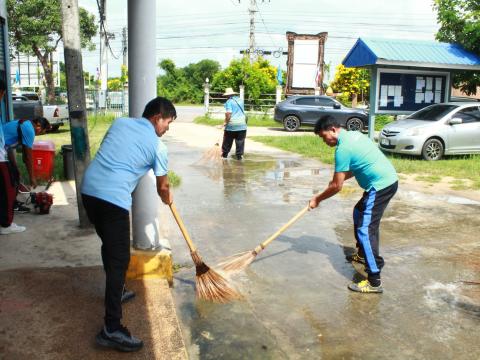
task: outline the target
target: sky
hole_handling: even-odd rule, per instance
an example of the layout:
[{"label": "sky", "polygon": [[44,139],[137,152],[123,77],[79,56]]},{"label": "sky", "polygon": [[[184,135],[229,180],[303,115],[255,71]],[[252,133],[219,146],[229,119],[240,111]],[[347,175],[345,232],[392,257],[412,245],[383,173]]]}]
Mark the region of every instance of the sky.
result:
[{"label": "sky", "polygon": [[[329,0],[257,0],[255,23],[255,42],[258,49],[287,51],[286,31],[308,34],[316,34],[320,32],[329,32],[325,47],[325,63],[330,64],[332,69],[330,79],[334,74],[334,68],[340,63],[359,37],[392,38],[402,39],[433,40],[438,29],[435,12],[432,7],[433,0]],[[157,0],[156,47],[157,63],[166,58],[172,59],[179,68],[206,58],[218,61],[224,69],[232,59],[241,57],[239,50],[248,48],[249,40],[249,12],[250,0],[186,0],[164,1]],[[109,54],[108,71],[109,77],[119,76],[122,62],[122,28],[127,26],[127,0],[106,0],[107,31],[115,33],[115,39],[111,40],[112,53]],[[99,63],[99,37],[94,39],[98,50],[83,53],[84,70],[96,74]],[[79,0],[79,5],[95,15],[98,21],[97,0]],[[286,57],[265,56],[272,64],[286,70]]]}]

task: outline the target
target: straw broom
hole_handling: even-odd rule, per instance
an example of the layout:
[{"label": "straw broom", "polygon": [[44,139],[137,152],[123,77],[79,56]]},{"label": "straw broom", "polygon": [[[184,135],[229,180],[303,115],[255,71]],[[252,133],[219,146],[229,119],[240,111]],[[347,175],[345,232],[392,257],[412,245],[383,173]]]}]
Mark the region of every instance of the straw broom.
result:
[{"label": "straw broom", "polygon": [[304,208],[291,219],[277,231],[266,240],[257,246],[253,251],[249,251],[230,256],[218,264],[218,267],[225,271],[234,273],[239,272],[243,270],[249,266],[255,259],[259,253],[282,233],[292,225],[300,218],[309,210],[309,206]]},{"label": "straw broom", "polygon": [[228,284],[227,280],[220,275],[204,263],[197,251],[174,204],[173,203],[169,205],[173,215],[185,239],[190,250],[192,259],[196,267],[196,294],[197,298],[220,303],[225,303],[235,299],[239,299],[241,296]]},{"label": "straw broom", "polygon": [[[218,162],[222,159],[221,155],[222,155],[221,145],[223,138],[223,130],[221,136],[219,139],[212,148],[211,148],[204,152],[203,156],[202,157],[201,162]],[[224,128],[223,126],[222,129]]]}]

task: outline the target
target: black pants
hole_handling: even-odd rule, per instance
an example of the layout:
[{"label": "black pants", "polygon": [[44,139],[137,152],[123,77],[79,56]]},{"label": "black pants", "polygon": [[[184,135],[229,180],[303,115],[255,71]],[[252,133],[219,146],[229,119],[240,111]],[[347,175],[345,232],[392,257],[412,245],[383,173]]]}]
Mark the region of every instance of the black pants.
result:
[{"label": "black pants", "polygon": [[365,258],[366,266],[366,270],[370,282],[376,285],[380,279],[380,272],[384,265],[384,260],[379,254],[379,228],[381,219],[386,208],[389,202],[396,192],[398,188],[398,182],[395,183],[384,189],[377,191],[374,189],[364,193],[359,202],[355,205],[353,213],[354,227],[354,231],[359,255]]},{"label": "black pants", "polygon": [[223,139],[222,148],[222,158],[226,158],[232,147],[234,139],[236,148],[235,154],[237,158],[241,158],[244,154],[244,150],[246,134],[246,130],[238,131],[229,131],[225,130]]},{"label": "black pants", "polygon": [[13,223],[14,212],[13,208],[15,199],[15,185],[12,172],[11,171],[11,165],[9,162],[5,162],[1,161],[0,164],[0,227],[8,227]]},{"label": "black pants", "polygon": [[95,227],[96,231],[102,242],[101,252],[103,264],[106,276],[105,301],[105,324],[110,331],[117,329],[120,324],[122,316],[121,298],[125,281],[125,277],[130,258],[130,224],[128,211],[113,204],[95,197],[82,194],[83,203],[90,221]]}]

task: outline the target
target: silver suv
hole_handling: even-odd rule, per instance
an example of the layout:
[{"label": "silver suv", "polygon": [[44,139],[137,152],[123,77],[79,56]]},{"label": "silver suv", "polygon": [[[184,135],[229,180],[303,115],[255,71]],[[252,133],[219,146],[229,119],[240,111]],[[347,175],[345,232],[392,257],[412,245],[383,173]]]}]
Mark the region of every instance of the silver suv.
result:
[{"label": "silver suv", "polygon": [[379,134],[379,145],[381,149],[387,152],[415,155],[420,155],[426,160],[439,160],[445,155],[468,154],[480,153],[480,102],[450,102],[431,105],[410,115],[404,119],[395,121],[386,125]]}]

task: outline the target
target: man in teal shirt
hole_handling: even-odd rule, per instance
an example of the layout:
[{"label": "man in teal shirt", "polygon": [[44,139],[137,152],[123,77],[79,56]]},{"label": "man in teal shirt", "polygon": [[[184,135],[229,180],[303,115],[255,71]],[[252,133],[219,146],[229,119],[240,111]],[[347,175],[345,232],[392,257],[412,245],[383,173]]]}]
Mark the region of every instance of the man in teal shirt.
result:
[{"label": "man in teal shirt", "polygon": [[384,212],[389,202],[396,192],[398,187],[398,177],[395,169],[391,163],[372,141],[360,132],[344,130],[332,116],[324,116],[316,123],[314,131],[328,146],[335,147],[335,172],[332,180],[324,191],[312,197],[310,201],[310,208],[316,208],[320,202],[333,196],[341,190],[345,180],[355,177],[358,183],[365,191],[362,197],[355,206],[353,211],[354,231],[358,250],[356,254],[347,256],[347,260],[365,264],[365,268],[368,275],[368,279],[348,285],[350,290],[365,293],[379,293],[383,292],[380,275],[384,262],[383,258],[379,254],[379,225]]}]

